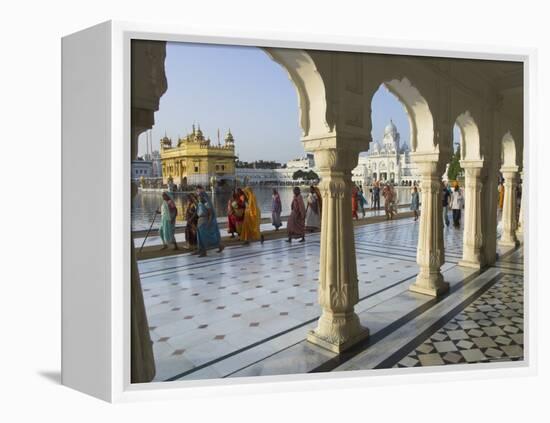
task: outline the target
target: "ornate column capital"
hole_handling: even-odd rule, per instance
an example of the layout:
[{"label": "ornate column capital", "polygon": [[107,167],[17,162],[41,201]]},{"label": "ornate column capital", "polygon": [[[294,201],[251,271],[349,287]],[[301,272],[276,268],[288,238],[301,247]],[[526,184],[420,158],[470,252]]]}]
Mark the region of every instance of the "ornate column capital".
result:
[{"label": "ornate column capital", "polygon": [[460,160],[459,162],[462,168],[467,169],[482,169],[484,164],[484,160]]},{"label": "ornate column capital", "polygon": [[357,166],[359,151],[348,149],[326,148],[314,150],[315,162],[316,167],[318,168],[320,172],[330,172],[339,171],[341,172],[350,171]]},{"label": "ornate column capital", "polygon": [[314,153],[327,150],[338,150],[338,153],[357,155],[362,151],[368,150],[369,138],[343,132],[331,132],[320,136],[303,137],[302,141],[305,151]]},{"label": "ornate column capital", "polygon": [[417,166],[420,174],[422,178],[427,178],[438,177],[439,181],[445,170],[445,163],[439,159],[439,154],[412,153],[411,152],[411,157],[414,162]]},{"label": "ornate column capital", "polygon": [[511,165],[507,166],[502,166],[500,170],[502,174],[517,174],[519,169],[519,167],[515,165]]}]

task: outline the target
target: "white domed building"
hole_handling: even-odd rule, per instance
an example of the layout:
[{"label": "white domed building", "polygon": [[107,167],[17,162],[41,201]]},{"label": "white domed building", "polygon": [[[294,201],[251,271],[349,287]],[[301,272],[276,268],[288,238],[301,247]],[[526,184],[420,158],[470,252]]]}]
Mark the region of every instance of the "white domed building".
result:
[{"label": "white domed building", "polygon": [[407,144],[401,146],[400,141],[400,135],[394,123],[390,120],[389,124],[385,127],[383,139],[379,142],[374,140],[371,143],[367,152],[360,154],[358,165],[352,172],[352,178],[355,183],[362,185],[371,185],[374,181],[391,182],[398,185],[413,183],[419,180],[419,175],[416,166],[411,162],[410,151]]}]

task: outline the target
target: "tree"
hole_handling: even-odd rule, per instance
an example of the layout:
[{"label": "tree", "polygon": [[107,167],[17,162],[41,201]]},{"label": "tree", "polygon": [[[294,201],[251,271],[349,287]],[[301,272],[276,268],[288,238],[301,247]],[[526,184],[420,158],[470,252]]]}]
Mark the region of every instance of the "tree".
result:
[{"label": "tree", "polygon": [[463,170],[461,166],[460,165],[460,146],[459,144],[455,152],[452,157],[449,167],[447,175],[449,181],[457,180],[458,176],[462,174]]},{"label": "tree", "polygon": [[319,176],[312,170],[311,170],[305,175],[305,179],[310,180],[308,181],[317,180],[319,179]]},{"label": "tree", "polygon": [[304,179],[305,175],[305,174],[301,169],[294,172],[293,177],[292,175],[293,180]]}]

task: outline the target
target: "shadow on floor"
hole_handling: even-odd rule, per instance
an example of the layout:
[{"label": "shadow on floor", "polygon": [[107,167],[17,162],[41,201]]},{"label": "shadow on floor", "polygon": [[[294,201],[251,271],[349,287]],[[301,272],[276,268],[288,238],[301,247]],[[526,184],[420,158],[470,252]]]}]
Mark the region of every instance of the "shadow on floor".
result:
[{"label": "shadow on floor", "polygon": [[61,384],[61,373],[58,369],[53,371],[39,371],[38,374],[44,378],[56,384]]}]

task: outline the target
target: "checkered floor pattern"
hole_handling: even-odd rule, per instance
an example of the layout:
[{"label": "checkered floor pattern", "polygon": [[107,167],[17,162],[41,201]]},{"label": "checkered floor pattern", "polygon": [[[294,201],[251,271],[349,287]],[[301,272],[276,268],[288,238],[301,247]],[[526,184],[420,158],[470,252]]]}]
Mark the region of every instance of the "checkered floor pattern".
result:
[{"label": "checkered floor pattern", "polygon": [[410,352],[393,367],[415,367],[467,363],[481,363],[501,361],[514,361],[523,359],[523,276],[512,274],[504,274],[499,281],[420,345]]}]

